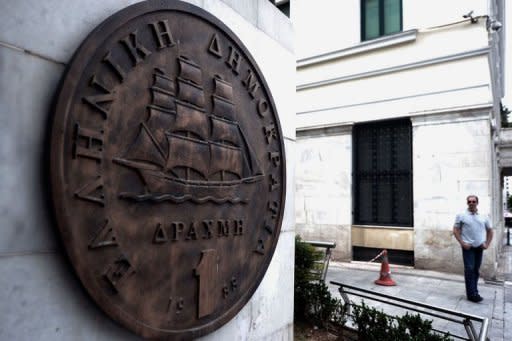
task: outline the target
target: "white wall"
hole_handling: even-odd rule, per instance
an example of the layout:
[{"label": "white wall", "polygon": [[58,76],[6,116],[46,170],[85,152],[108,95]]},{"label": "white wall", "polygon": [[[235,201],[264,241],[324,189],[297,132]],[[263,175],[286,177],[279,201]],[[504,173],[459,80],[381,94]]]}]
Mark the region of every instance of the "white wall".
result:
[{"label": "white wall", "polygon": [[418,32],[412,35],[414,40],[389,47],[371,49],[363,53],[349,55],[326,62],[302,66],[297,69],[297,127],[303,127],[382,119],[388,117],[408,116],[430,111],[487,104],[493,101],[489,69],[489,56],[487,32],[484,23],[467,24],[446,30],[427,32]]},{"label": "white wall", "polygon": [[[487,0],[452,0],[448,3],[442,0],[417,1],[415,0],[402,0],[403,4],[403,30],[416,29],[424,29],[462,20],[464,15],[472,11],[474,17],[488,14],[488,4]],[[485,19],[481,20],[485,23]]]},{"label": "white wall", "polygon": [[297,161],[296,182],[296,222],[297,232],[304,240],[318,240],[333,241],[337,243],[336,248],[332,250],[335,258],[339,260],[351,260],[351,241],[350,228],[352,221],[352,177],[351,173],[352,167],[352,144],[351,127],[335,131],[317,131],[300,134],[297,139]]},{"label": "white wall", "polygon": [[[470,194],[479,195],[479,212],[492,218],[493,200],[493,178],[490,149],[491,139],[491,130],[488,111],[469,111],[442,115],[431,115],[412,119],[413,131],[413,182],[414,204],[415,266],[423,268],[460,272],[461,256],[460,248],[452,236],[452,230],[456,214],[466,210],[466,197]],[[492,267],[492,256],[487,254],[484,266],[485,272],[489,273]]]},{"label": "white wall", "polygon": [[295,28],[295,42],[297,59],[301,59],[310,56],[328,52],[357,44],[360,41],[359,0],[345,0],[341,1],[337,0],[292,0],[291,20]]}]

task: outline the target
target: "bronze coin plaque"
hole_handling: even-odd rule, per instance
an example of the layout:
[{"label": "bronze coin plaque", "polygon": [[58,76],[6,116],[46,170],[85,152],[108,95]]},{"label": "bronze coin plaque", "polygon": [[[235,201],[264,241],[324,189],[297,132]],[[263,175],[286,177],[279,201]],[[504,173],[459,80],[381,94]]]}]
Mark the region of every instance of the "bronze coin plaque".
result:
[{"label": "bronze coin plaque", "polygon": [[278,240],[284,208],[285,186],[285,160],[283,139],[275,107],[268,86],[254,60],[238,38],[222,22],[198,7],[175,1],[147,1],[129,7],[110,17],[92,32],[78,50],[69,65],[58,95],[52,133],[51,160],[52,193],[60,232],[69,256],[83,284],[96,302],[110,316],[143,337],[171,339],[191,339],[215,330],[235,316],[252,296],[267,270]]}]

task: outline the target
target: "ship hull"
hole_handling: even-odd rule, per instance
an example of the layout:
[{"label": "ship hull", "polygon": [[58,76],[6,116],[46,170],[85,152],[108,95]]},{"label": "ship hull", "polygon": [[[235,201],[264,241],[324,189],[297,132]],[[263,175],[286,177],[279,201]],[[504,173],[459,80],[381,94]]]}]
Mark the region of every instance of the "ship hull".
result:
[{"label": "ship hull", "polygon": [[227,202],[235,204],[243,204],[247,202],[247,189],[254,183],[261,181],[264,176],[258,176],[242,179],[235,181],[202,181],[186,180],[170,176],[158,170],[146,169],[137,169],[146,187],[146,193],[134,193],[124,192],[119,195],[123,198],[138,201],[153,201],[157,202],[168,201],[172,201],[178,203],[189,201],[200,203],[210,202],[220,204]]}]

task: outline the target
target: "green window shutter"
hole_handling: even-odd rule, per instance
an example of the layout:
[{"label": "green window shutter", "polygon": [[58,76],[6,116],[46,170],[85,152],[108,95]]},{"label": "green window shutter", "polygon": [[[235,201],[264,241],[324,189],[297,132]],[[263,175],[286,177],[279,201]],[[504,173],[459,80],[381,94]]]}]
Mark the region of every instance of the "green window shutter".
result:
[{"label": "green window shutter", "polygon": [[373,39],[380,36],[380,32],[379,9],[379,0],[366,0],[364,7],[364,28],[365,36],[362,38],[365,40]]},{"label": "green window shutter", "polygon": [[401,31],[401,0],[384,0],[383,13],[384,11],[384,30],[383,34],[387,34],[394,33]]},{"label": "green window shutter", "polygon": [[402,31],[402,0],[361,0],[361,38],[363,41],[373,39],[388,34],[396,33]]}]

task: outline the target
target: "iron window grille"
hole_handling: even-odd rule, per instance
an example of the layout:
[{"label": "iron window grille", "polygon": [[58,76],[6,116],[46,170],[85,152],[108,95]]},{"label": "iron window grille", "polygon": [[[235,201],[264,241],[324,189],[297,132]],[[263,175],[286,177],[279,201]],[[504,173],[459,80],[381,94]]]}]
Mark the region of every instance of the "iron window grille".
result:
[{"label": "iron window grille", "polygon": [[354,170],[353,174],[354,192],[354,224],[365,225],[402,226],[413,226],[412,165],[412,131],[410,119],[404,119],[354,125]]}]

